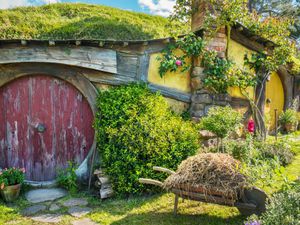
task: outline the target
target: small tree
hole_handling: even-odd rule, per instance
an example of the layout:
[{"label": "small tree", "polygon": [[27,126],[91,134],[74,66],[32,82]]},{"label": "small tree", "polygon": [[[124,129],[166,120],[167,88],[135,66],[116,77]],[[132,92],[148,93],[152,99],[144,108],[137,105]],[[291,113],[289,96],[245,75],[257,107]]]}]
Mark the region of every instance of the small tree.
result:
[{"label": "small tree", "polygon": [[[212,107],[209,111],[207,116],[201,119],[200,126],[201,128],[212,132],[217,135],[218,139],[221,139],[221,145],[223,148],[223,139],[227,137],[231,133],[235,131],[241,124],[242,118],[241,114],[230,107],[229,106],[223,107],[215,106],[217,107]],[[218,142],[218,148],[219,146],[219,140]]]}]

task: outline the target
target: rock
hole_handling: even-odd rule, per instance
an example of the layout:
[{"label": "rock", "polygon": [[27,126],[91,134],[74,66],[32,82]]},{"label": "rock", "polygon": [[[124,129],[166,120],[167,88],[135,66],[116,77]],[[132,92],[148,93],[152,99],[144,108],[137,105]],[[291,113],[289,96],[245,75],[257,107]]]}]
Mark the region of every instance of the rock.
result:
[{"label": "rock", "polygon": [[47,210],[45,209],[48,208],[44,205],[40,204],[36,205],[35,205],[28,207],[21,211],[21,214],[24,216],[28,216],[33,215],[41,211]]},{"label": "rock", "polygon": [[197,90],[202,88],[203,86],[202,80],[198,77],[194,77],[192,78],[191,79],[191,87],[193,91]]},{"label": "rock", "polygon": [[194,94],[191,99],[192,101],[192,103],[205,104],[209,104],[213,102],[213,100],[210,94]]},{"label": "rock", "polygon": [[28,201],[32,203],[38,203],[42,202],[51,201],[61,198],[67,195],[68,193],[64,189],[58,188],[54,188],[52,189],[42,189],[32,190],[26,193],[25,196]]},{"label": "rock", "polygon": [[91,208],[85,207],[81,207],[76,206],[69,208],[68,213],[74,217],[77,217],[78,218],[83,216],[91,212],[92,210]]},{"label": "rock", "polygon": [[85,206],[89,204],[88,203],[86,199],[76,198],[72,198],[68,200],[67,200],[61,204],[64,206],[67,207],[81,206]]},{"label": "rock", "polygon": [[216,106],[214,105],[209,105],[205,106],[204,112],[206,116],[207,115],[211,108],[212,110],[212,108]]},{"label": "rock", "polygon": [[74,221],[73,220],[72,225],[94,225],[98,224],[94,222],[88,218],[85,218],[85,219]]},{"label": "rock", "polygon": [[192,77],[203,77],[204,75],[204,71],[203,73],[204,69],[203,67],[195,66],[192,71]]},{"label": "rock", "polygon": [[194,117],[200,118],[204,116],[205,115],[204,110],[200,110],[198,111],[193,111],[191,112],[191,116]]},{"label": "rock", "polygon": [[214,139],[203,140],[202,142],[203,146],[210,148],[215,147],[217,146],[218,140],[217,138],[212,138]]},{"label": "rock", "polygon": [[49,223],[59,223],[61,220],[62,219],[62,215],[60,214],[43,214],[45,215],[34,216],[36,217],[31,217],[31,219],[38,222]]},{"label": "rock", "polygon": [[49,210],[49,211],[53,211],[51,212],[59,210],[60,208],[57,204],[53,203],[55,204],[51,204]]},{"label": "rock", "polygon": [[191,111],[199,111],[204,110],[205,106],[205,104],[201,104],[193,103],[191,105]]},{"label": "rock", "polygon": [[205,130],[201,130],[200,132],[199,130],[199,134],[201,138],[201,139],[206,140],[213,139],[211,138],[216,138],[217,136],[213,133],[209,131]]}]

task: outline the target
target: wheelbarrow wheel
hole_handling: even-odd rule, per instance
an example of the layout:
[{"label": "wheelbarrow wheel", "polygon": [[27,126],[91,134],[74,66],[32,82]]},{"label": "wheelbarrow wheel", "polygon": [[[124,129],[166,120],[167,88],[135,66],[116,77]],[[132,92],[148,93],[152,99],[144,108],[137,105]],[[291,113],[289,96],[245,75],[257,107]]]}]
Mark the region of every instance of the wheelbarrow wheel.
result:
[{"label": "wheelbarrow wheel", "polygon": [[264,212],[266,211],[266,206],[267,196],[265,192],[257,188],[251,188],[253,189],[248,189],[244,190],[244,197],[241,201],[244,203],[253,204],[257,207],[253,208],[248,208],[236,206],[242,215],[244,215],[249,216],[253,214],[260,215]]}]

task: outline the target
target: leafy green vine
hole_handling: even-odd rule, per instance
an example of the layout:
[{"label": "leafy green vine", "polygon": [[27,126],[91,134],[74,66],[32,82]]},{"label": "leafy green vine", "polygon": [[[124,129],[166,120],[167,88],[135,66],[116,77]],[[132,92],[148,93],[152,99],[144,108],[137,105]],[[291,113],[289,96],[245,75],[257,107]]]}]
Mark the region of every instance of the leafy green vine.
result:
[{"label": "leafy green vine", "polygon": [[156,58],[160,61],[159,74],[161,78],[168,72],[175,72],[179,70],[182,72],[189,70],[193,65],[186,63],[187,58],[192,57],[196,57],[201,58],[201,65],[204,69],[205,78],[202,81],[206,88],[215,93],[227,93],[229,87],[239,87],[243,88],[247,86],[255,86],[256,82],[255,76],[248,71],[238,68],[233,61],[218,57],[217,52],[213,50],[206,49],[206,42],[200,37],[198,37],[192,33],[184,37],[179,39],[174,43],[169,44],[162,52],[162,56]]},{"label": "leafy green vine", "polygon": [[[202,80],[206,88],[216,93],[226,93],[229,87],[239,87],[244,95],[249,99],[260,135],[264,139],[266,135],[262,104],[262,95],[267,79],[271,72],[278,70],[280,66],[288,65],[294,61],[296,51],[295,44],[289,39],[290,33],[289,28],[294,22],[289,18],[268,16],[263,17],[254,12],[249,11],[247,5],[247,0],[221,0],[207,0],[205,4],[206,14],[202,26],[204,30],[204,40],[199,38],[201,45],[201,51],[194,55],[186,51],[181,57],[174,55],[174,49],[181,46],[177,45],[172,49],[165,51],[161,59],[160,76],[163,77],[167,71],[175,71],[181,66],[183,71],[191,67],[181,60],[193,56],[202,58],[202,64],[206,77]],[[234,62],[228,59],[228,49],[230,41],[231,28],[238,23],[242,24],[254,34],[274,42],[275,46],[269,49],[265,52],[252,53],[251,57],[245,56],[244,63],[246,68],[238,68]],[[174,13],[170,16],[171,21],[183,22],[184,23],[191,21],[192,16],[199,8],[199,4],[204,2],[192,0],[176,0]],[[226,59],[219,58],[215,52],[206,49],[205,43],[209,43],[210,40],[214,38],[219,29],[226,28],[227,34]],[[255,100],[253,100],[247,95],[246,90],[249,87],[255,87]],[[191,43],[186,42],[183,49],[188,49]],[[198,38],[194,36],[193,39]],[[183,37],[182,41],[185,41]]]},{"label": "leafy green vine", "polygon": [[158,56],[156,60],[160,61],[159,72],[160,77],[162,77],[168,72],[176,72],[179,68],[182,73],[190,69],[192,65],[187,63],[186,62],[188,58],[193,57],[199,57],[203,53],[204,49],[205,43],[201,37],[197,37],[195,34],[191,33],[179,39],[174,42],[175,43],[170,43],[162,52],[162,56]]}]

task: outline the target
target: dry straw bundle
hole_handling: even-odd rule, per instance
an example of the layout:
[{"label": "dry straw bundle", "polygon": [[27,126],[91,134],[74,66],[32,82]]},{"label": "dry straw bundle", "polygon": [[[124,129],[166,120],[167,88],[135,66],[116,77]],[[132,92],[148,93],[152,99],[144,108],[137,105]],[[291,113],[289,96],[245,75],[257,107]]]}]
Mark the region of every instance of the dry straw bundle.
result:
[{"label": "dry straw bundle", "polygon": [[228,154],[214,153],[202,153],[188,158],[180,164],[176,173],[167,178],[164,183],[164,187],[168,190],[175,188],[180,190],[203,193],[207,195],[217,195],[234,200],[238,199],[243,193],[243,189],[247,184],[246,177],[239,172],[240,163],[229,155]]}]

